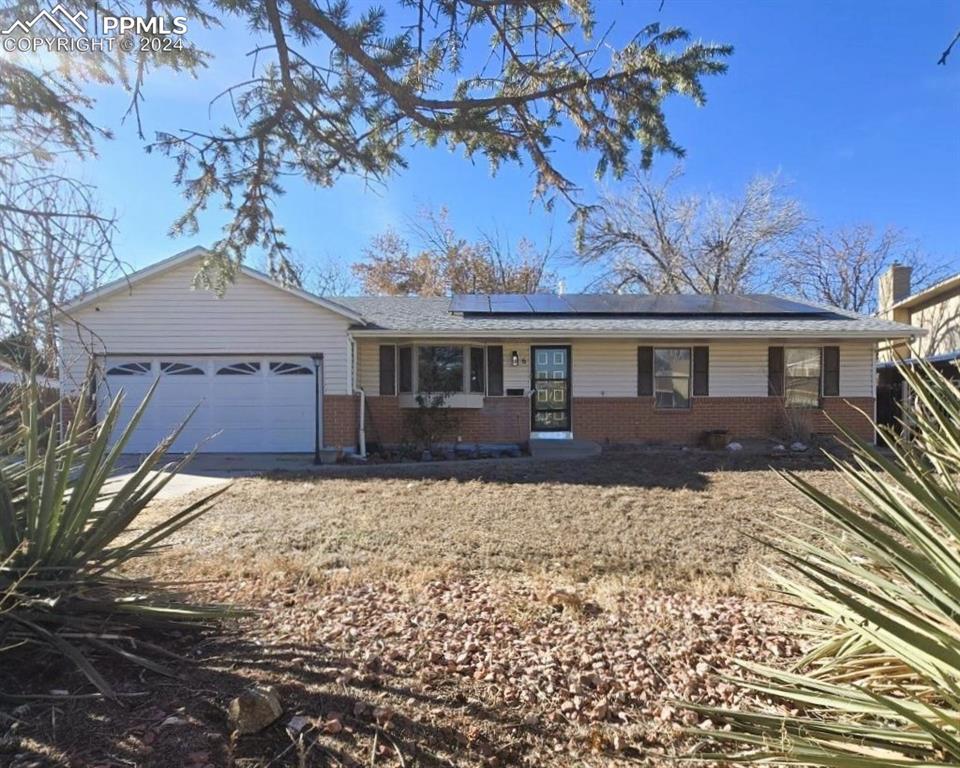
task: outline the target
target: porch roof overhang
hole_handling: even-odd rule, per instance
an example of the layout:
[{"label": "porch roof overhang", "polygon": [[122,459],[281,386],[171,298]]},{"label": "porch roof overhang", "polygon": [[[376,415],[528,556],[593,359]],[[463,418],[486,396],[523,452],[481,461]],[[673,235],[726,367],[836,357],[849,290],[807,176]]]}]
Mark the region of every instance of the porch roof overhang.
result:
[{"label": "porch roof overhang", "polygon": [[452,339],[574,339],[578,338],[601,339],[609,338],[628,339],[723,339],[727,340],[746,339],[837,339],[880,340],[897,339],[909,340],[928,334],[924,329],[912,328],[910,333],[899,333],[879,332],[875,330],[859,330],[828,328],[791,329],[777,328],[733,331],[722,329],[693,328],[661,329],[538,329],[521,330],[513,329],[417,329],[355,328],[348,331],[354,338],[427,339],[447,338]]}]

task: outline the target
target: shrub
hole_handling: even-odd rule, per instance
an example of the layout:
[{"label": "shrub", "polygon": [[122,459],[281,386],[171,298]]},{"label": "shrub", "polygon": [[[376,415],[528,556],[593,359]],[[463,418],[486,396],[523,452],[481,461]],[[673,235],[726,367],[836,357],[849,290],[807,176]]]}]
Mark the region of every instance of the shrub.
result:
[{"label": "shrub", "polygon": [[828,766],[901,766],[919,764],[960,765],[960,433],[960,389],[926,364],[902,371],[914,395],[906,416],[913,428],[911,441],[891,439],[889,454],[846,433],[852,453],[848,460],[832,459],[851,490],[851,499],[834,497],[789,473],[784,476],[836,526],[817,543],[805,537],[788,539],[779,548],[788,566],[774,574],[779,590],[819,619],[811,626],[798,627],[797,632],[814,632],[814,646],[794,669],[782,670],[743,661],[737,684],[782,706],[752,711],[735,711],[687,705],[732,730],[709,733],[737,750],[721,755],[728,760]]},{"label": "shrub", "polygon": [[810,423],[809,412],[803,408],[790,407],[783,405],[781,417],[784,438],[788,444],[799,441],[806,444],[810,442],[812,434]]},{"label": "shrub", "polygon": [[[140,533],[129,530],[138,516],[191,457],[163,467],[159,465],[177,433],[170,436],[153,450],[123,483],[110,480],[117,462],[150,397],[142,403],[126,428],[110,442],[119,417],[122,395],[114,400],[100,425],[88,430],[76,418],[61,438],[53,407],[43,415],[35,382],[8,398],[3,410],[17,417],[3,419],[0,446],[0,655],[40,649],[59,654],[76,665],[102,694],[113,697],[113,690],[94,663],[103,655],[116,655],[162,674],[170,671],[154,658],[166,630],[215,621],[235,613],[226,607],[189,605],[172,598],[150,580],[126,578],[117,572],[120,567],[154,552],[167,537],[205,512],[223,489],[210,494]],[[150,642],[145,642],[138,630],[150,629]],[[47,415],[51,428],[43,427]]]}]

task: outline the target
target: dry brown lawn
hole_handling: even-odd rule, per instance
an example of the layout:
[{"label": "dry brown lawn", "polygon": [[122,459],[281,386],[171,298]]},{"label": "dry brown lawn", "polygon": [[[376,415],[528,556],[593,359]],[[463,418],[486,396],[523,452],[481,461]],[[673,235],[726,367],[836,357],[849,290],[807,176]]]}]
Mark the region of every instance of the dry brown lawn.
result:
[{"label": "dry brown lawn", "polygon": [[[175,681],[132,675],[121,665],[110,670],[134,696],[124,710],[105,702],[58,706],[54,718],[46,705],[20,712],[20,754],[49,765],[232,766],[351,766],[400,767],[657,765],[699,743],[679,734],[697,719],[670,703],[678,698],[736,706],[742,693],[716,680],[735,656],[778,662],[799,650],[781,626],[791,616],[760,601],[760,565],[771,557],[750,535],[778,536],[796,526],[800,496],[769,468],[774,461],[833,491],[841,487],[835,473],[817,458],[639,451],[611,451],[594,460],[547,463],[525,460],[447,464],[330,468],[315,476],[276,476],[235,480],[205,517],[176,535],[169,549],[137,572],[172,581],[189,579],[192,598],[230,602],[256,610],[235,628],[200,642],[184,637],[184,679]],[[276,685],[284,702],[284,717],[261,734],[233,739],[223,713],[230,698],[252,683]],[[158,503],[143,521],[154,521],[194,499]],[[291,736],[283,726],[297,715],[307,719],[300,736]]]},{"label": "dry brown lawn", "polygon": [[[437,573],[518,574],[579,581],[611,576],[652,587],[714,590],[725,593],[749,591],[757,582],[757,564],[768,558],[765,548],[749,536],[776,537],[796,519],[799,495],[770,469],[771,463],[797,471],[823,488],[840,489],[835,473],[816,457],[720,456],[711,453],[618,451],[601,458],[575,462],[514,461],[342,468],[311,477],[281,476],[235,480],[210,513],[175,538],[171,558],[196,575],[225,576],[237,569],[251,573],[269,567],[295,571],[333,584],[374,578],[417,579]],[[159,505],[145,523],[176,510],[184,501]]]}]

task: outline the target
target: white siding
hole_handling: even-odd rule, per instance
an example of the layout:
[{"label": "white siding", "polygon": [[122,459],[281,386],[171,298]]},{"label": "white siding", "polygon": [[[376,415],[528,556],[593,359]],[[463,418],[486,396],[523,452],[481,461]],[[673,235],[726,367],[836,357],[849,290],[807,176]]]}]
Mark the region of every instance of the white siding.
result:
[{"label": "white siding", "polygon": [[873,342],[839,343],[840,351],[840,395],[846,397],[875,397],[876,389],[876,348]]},{"label": "white siding", "polygon": [[190,261],[134,285],[132,289],[114,293],[75,314],[75,323],[61,322],[61,338],[65,388],[74,389],[82,383],[89,363],[89,354],[192,354],[200,356],[216,354],[324,353],[324,391],[331,394],[348,394],[349,320],[311,302],[240,273],[221,299],[209,291],[191,289],[198,262]]},{"label": "white siding", "polygon": [[363,389],[367,396],[379,396],[379,341],[359,340],[357,344],[357,374],[358,386]]},{"label": "white siding", "polygon": [[[686,346],[705,345],[709,347],[709,391],[711,397],[766,397],[768,389],[768,347],[773,346],[811,346],[838,345],[840,349],[840,397],[873,397],[875,390],[874,358],[875,347],[872,341],[841,342],[828,340],[785,342],[781,340],[663,341],[652,339],[631,340],[576,340],[572,342],[573,397],[635,397],[637,390],[637,347],[641,345],[658,346]],[[502,344],[504,357],[504,388],[530,389],[530,342],[508,341],[491,343]],[[363,340],[358,343],[359,379],[367,394],[378,394],[378,341]],[[519,353],[520,365],[513,367],[511,362],[514,349]],[[566,343],[552,341],[544,343]]]},{"label": "white siding", "polygon": [[607,341],[573,341],[572,348],[572,397],[635,397],[637,393],[637,343],[629,340]]},{"label": "white siding", "polygon": [[[530,346],[529,342],[506,341],[502,342],[504,358],[503,366],[504,380],[504,393],[508,389],[523,389],[524,393],[528,393],[530,389],[531,375],[530,370]],[[512,354],[515,350],[518,354],[520,364],[514,368],[512,364]]]},{"label": "white siding", "polygon": [[771,344],[766,342],[740,341],[724,341],[709,344],[709,395],[719,397],[766,397],[768,393],[768,348]]}]

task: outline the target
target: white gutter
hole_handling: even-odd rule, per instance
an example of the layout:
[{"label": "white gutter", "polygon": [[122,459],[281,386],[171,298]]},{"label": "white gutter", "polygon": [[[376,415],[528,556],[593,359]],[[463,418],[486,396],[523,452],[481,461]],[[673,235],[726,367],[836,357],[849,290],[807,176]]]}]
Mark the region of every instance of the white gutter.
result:
[{"label": "white gutter", "polygon": [[927,335],[927,330],[906,326],[903,331],[853,331],[846,329],[817,329],[795,330],[776,329],[757,331],[727,330],[716,331],[692,330],[673,331],[655,330],[603,330],[589,329],[550,330],[492,329],[423,330],[355,329],[350,330],[350,336],[392,339],[411,338],[428,340],[438,338],[467,339],[486,338],[519,340],[524,339],[616,338],[639,339],[671,338],[684,339],[740,339],[744,338],[757,339],[799,338],[808,339],[905,339],[915,335]]}]

